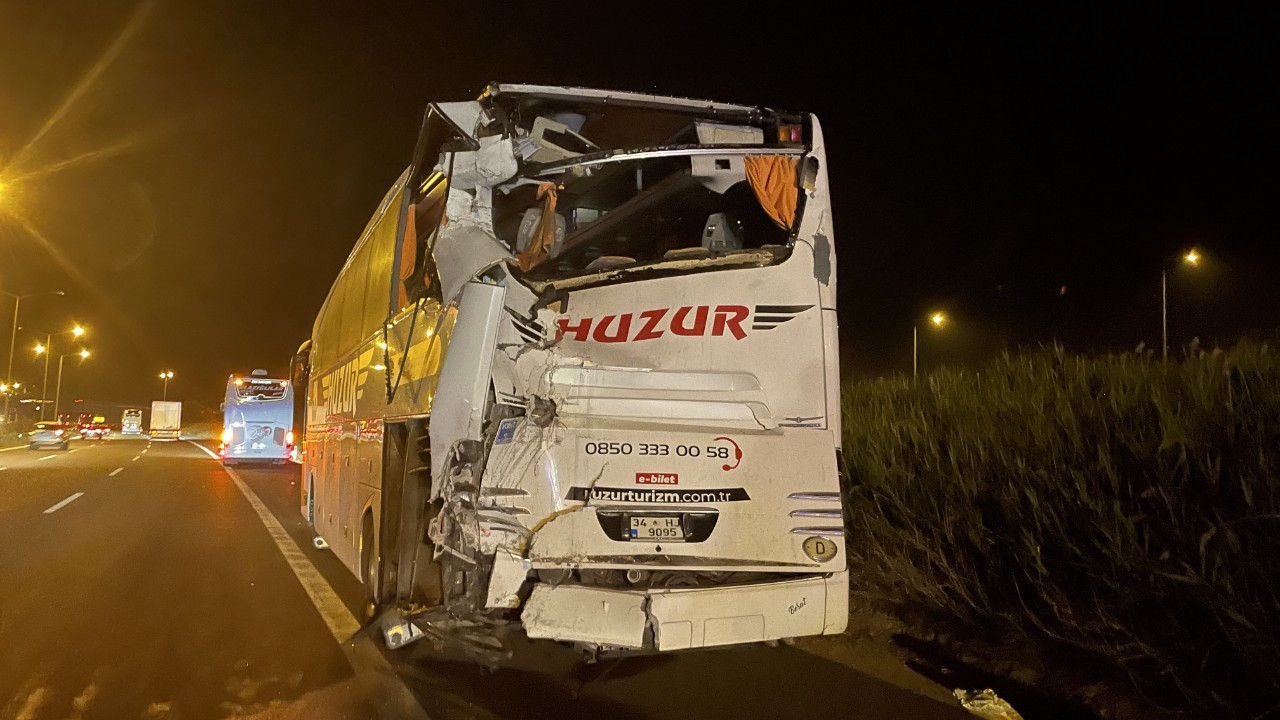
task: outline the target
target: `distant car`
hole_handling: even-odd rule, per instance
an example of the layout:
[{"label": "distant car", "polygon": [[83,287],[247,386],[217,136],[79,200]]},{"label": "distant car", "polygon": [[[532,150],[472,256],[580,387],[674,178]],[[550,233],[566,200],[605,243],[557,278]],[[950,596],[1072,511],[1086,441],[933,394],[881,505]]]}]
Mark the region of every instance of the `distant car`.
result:
[{"label": "distant car", "polygon": [[102,439],[111,434],[110,426],[106,423],[89,423],[80,427],[80,437],[87,439]]},{"label": "distant car", "polygon": [[65,450],[69,449],[69,437],[64,424],[54,421],[37,422],[34,428],[28,435],[29,449],[51,448],[51,447]]}]

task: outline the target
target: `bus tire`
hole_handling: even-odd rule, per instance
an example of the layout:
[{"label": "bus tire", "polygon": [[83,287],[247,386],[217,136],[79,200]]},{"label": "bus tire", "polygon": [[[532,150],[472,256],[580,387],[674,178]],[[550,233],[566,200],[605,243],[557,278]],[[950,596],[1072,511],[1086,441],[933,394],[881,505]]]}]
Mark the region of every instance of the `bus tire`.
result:
[{"label": "bus tire", "polygon": [[362,606],[363,618],[366,622],[376,617],[379,607],[377,588],[378,576],[378,554],[375,547],[375,540],[372,514],[366,513],[362,521],[361,548],[361,569],[364,588],[364,602]]}]

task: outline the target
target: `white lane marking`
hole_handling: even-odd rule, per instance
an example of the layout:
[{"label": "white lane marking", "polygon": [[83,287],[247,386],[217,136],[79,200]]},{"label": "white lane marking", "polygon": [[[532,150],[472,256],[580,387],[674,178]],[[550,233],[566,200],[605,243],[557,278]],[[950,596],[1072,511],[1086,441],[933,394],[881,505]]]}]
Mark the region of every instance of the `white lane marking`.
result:
[{"label": "white lane marking", "polygon": [[110,474],[109,472],[109,477],[113,477],[119,473],[123,471],[124,467],[120,467],[113,470]]},{"label": "white lane marking", "polygon": [[[258,515],[337,642],[344,646],[359,629],[360,625],[336,593],[311,562],[295,543],[280,523],[255,493],[240,477],[237,472],[224,466],[224,470],[232,479]],[[221,460],[216,454],[198,443],[188,441],[215,460]]]},{"label": "white lane marking", "polygon": [[0,471],[2,471],[7,470],[7,466],[0,466]]},{"label": "white lane marking", "polygon": [[141,452],[141,453],[145,453],[149,450],[149,446],[148,448],[144,448]]},{"label": "white lane marking", "polygon": [[57,456],[55,455],[48,455],[38,459],[38,461],[42,461],[54,458]]},{"label": "white lane marking", "polygon": [[134,456],[131,460],[131,462],[133,461],[137,461],[140,457],[140,455],[136,455],[138,456]]},{"label": "white lane marking", "polygon": [[73,453],[78,451],[83,448],[75,448],[68,451],[68,454]]},{"label": "white lane marking", "polygon": [[22,449],[28,446],[25,445],[16,446],[5,448],[0,448],[0,452],[5,452]]},{"label": "white lane marking", "polygon": [[77,492],[43,511],[44,514],[51,514],[57,511],[84,495],[84,492]]}]

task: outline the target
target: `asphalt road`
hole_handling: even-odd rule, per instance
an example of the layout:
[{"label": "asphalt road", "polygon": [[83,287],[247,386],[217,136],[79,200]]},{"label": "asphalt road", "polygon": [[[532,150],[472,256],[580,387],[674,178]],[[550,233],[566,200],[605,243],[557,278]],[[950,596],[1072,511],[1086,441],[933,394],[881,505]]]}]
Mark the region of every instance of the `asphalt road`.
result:
[{"label": "asphalt road", "polygon": [[235,467],[235,478],[193,443],[118,439],[74,442],[71,451],[1,450],[0,462],[0,720],[155,718],[446,718],[967,718],[965,713],[792,648],[760,646],[585,664],[571,650],[547,643],[522,643],[511,667],[493,671],[434,655],[424,642],[392,654],[353,620],[361,595],[359,584],[329,553],[314,549],[300,513],[297,467]]}]

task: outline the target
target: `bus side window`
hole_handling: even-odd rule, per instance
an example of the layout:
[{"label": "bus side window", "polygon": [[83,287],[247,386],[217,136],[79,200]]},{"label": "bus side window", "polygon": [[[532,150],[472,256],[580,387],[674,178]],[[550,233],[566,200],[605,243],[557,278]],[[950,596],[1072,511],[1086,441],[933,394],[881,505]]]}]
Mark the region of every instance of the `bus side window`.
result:
[{"label": "bus side window", "polygon": [[402,259],[400,303],[401,309],[420,298],[439,298],[440,286],[432,254],[435,235],[439,228],[445,209],[445,178],[437,174],[431,183],[411,206],[405,236],[402,240]]}]

